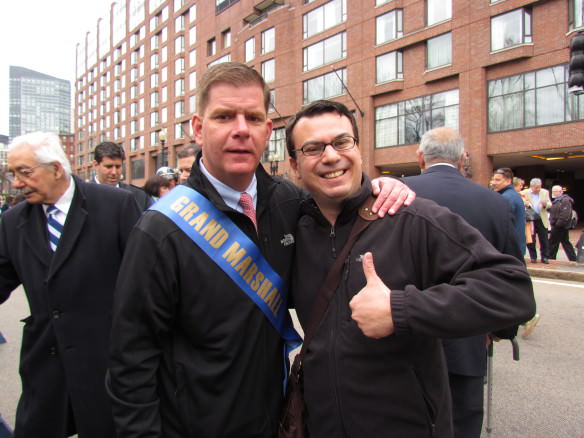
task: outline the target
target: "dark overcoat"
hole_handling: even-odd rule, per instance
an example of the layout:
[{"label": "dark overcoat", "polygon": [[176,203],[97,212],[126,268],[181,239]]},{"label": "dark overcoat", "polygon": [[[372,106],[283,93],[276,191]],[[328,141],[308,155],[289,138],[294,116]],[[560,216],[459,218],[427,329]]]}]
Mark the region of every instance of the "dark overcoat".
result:
[{"label": "dark overcoat", "polygon": [[24,319],[20,366],[22,393],[16,413],[15,438],[63,438],[67,432],[70,406],[81,438],[104,438],[115,437],[111,415],[111,405],[105,390],[104,379],[107,363],[113,292],[118,270],[129,233],[141,213],[130,192],[96,184],[88,184],[75,177],[75,192],[58,247],[54,254],[49,250],[46,226],[46,218],[41,205],[22,202],[2,215],[0,222],[0,303],[6,301],[14,289],[22,283],[30,306],[30,316]]}]

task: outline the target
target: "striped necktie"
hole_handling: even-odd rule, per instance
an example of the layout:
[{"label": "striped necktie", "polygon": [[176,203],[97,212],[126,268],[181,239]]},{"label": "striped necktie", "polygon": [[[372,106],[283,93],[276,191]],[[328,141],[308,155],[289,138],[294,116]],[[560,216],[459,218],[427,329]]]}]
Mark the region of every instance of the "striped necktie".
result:
[{"label": "striped necktie", "polygon": [[63,230],[63,226],[55,217],[59,210],[53,205],[50,205],[47,210],[47,225],[49,240],[49,244],[52,251],[55,252],[61,235]]},{"label": "striped necktie", "polygon": [[242,206],[244,214],[251,219],[257,232],[256,214],[252,198],[247,192],[242,192],[240,196],[239,204]]}]

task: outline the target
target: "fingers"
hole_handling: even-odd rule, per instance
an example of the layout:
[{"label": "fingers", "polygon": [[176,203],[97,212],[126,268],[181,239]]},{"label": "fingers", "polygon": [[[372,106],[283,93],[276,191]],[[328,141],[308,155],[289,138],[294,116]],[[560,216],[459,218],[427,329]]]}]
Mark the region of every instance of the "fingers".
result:
[{"label": "fingers", "polygon": [[373,260],[372,252],[368,252],[363,255],[362,260],[362,264],[364,273],[366,280],[368,286],[371,283],[376,283],[380,280],[376,272]]}]

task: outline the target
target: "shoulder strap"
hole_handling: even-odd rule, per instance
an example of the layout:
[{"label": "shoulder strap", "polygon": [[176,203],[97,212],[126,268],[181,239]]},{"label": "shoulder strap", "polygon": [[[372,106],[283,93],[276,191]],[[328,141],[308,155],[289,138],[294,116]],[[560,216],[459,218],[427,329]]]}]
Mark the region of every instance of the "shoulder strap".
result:
[{"label": "shoulder strap", "polygon": [[338,287],[341,277],[344,264],[354,244],[362,232],[367,228],[370,223],[379,217],[370,210],[375,200],[373,197],[369,197],[362,205],[359,210],[359,214],[352,228],[346,243],[343,247],[336,260],[330,269],[317,297],[314,303],[308,325],[305,331],[304,340],[302,347],[299,353],[301,361],[309,344],[316,332],[328,307],[330,302]]}]

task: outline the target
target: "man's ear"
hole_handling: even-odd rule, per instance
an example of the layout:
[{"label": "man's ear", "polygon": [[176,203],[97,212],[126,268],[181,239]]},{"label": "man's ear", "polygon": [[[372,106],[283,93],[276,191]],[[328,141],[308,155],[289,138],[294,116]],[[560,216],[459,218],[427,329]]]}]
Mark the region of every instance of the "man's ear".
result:
[{"label": "man's ear", "polygon": [[60,179],[63,175],[64,173],[62,164],[59,162],[58,161],[51,163],[55,170],[55,175],[57,179]]},{"label": "man's ear", "polygon": [[290,166],[294,171],[298,179],[301,180],[302,178],[300,173],[298,170],[298,165],[295,159],[294,159],[290,157],[289,160]]},{"label": "man's ear", "polygon": [[201,145],[203,144],[202,139],[202,119],[198,114],[194,114],[194,115],[191,121],[191,125],[194,138],[197,144]]},{"label": "man's ear", "polygon": [[424,157],[421,151],[417,150],[416,153],[417,160],[419,164],[419,166],[422,171],[425,170],[426,165]]}]

